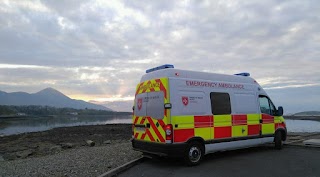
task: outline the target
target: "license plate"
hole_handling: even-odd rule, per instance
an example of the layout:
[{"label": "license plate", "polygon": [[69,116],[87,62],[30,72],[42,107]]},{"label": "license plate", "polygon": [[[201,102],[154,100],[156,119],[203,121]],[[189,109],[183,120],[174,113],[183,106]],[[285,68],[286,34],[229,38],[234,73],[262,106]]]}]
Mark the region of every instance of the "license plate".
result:
[{"label": "license plate", "polygon": [[145,131],[145,127],[136,127],[136,131],[144,132]]}]

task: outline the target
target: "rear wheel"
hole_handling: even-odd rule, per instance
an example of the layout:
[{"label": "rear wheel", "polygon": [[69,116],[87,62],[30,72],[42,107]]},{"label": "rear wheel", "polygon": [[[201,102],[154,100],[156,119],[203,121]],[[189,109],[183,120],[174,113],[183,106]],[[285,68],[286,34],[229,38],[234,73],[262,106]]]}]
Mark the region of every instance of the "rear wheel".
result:
[{"label": "rear wheel", "polygon": [[281,150],[283,148],[282,135],[281,131],[277,131],[275,135],[275,139],[274,140],[275,144],[275,148],[279,150]]},{"label": "rear wheel", "polygon": [[200,162],[204,154],[204,149],[202,144],[198,142],[194,141],[190,143],[189,143],[184,155],[184,159],[187,165],[191,166],[198,165]]}]

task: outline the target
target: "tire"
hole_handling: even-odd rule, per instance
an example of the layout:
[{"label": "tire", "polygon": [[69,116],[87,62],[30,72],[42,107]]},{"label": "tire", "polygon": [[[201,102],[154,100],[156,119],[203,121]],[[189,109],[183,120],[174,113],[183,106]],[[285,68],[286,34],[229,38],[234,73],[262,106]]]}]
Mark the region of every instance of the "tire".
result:
[{"label": "tire", "polygon": [[194,166],[200,164],[201,159],[202,160],[204,153],[204,149],[202,144],[196,141],[192,141],[194,142],[190,142],[187,147],[184,154],[184,159],[185,163],[189,166]]},{"label": "tire", "polygon": [[281,131],[277,131],[275,135],[275,140],[274,138],[275,145],[275,149],[280,150],[283,148],[282,135]]}]

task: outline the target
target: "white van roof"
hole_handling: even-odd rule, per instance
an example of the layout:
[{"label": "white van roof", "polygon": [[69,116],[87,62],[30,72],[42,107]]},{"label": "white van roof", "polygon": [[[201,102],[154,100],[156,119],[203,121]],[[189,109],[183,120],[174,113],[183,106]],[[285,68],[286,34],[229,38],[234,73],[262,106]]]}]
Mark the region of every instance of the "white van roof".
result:
[{"label": "white van roof", "polygon": [[256,82],[254,79],[248,76],[235,75],[231,75],[212,73],[203,72],[184,70],[170,68],[166,68],[168,69],[163,69],[154,71],[146,74],[142,76],[141,81],[142,82],[153,79],[158,78],[169,77],[187,78],[204,80],[213,81],[220,81],[231,82],[244,83],[255,84]]}]

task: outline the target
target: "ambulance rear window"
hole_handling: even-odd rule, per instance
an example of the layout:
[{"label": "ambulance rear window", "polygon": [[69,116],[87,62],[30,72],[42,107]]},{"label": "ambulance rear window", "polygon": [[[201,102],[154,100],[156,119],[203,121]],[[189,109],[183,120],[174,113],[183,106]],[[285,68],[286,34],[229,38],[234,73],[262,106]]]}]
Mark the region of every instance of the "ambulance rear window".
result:
[{"label": "ambulance rear window", "polygon": [[210,95],[211,102],[212,114],[214,115],[218,115],[231,114],[231,108],[230,97],[228,93],[215,92],[211,92]]},{"label": "ambulance rear window", "polygon": [[156,119],[163,119],[164,115],[164,93],[161,91],[157,92],[151,92],[139,94],[136,96],[135,103],[135,107],[134,114],[137,116],[149,116]]},{"label": "ambulance rear window", "polygon": [[157,92],[150,92],[148,93],[148,97],[147,108],[146,115],[156,119],[163,119],[164,115],[164,93],[161,91]]}]

